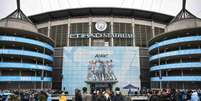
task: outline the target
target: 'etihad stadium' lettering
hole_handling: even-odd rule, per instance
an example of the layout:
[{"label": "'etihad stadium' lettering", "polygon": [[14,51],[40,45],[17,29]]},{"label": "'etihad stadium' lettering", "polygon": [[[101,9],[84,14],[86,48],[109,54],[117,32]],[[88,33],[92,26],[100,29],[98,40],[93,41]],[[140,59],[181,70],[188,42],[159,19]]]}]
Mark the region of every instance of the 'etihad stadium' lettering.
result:
[{"label": "'etihad stadium' lettering", "polygon": [[113,33],[115,34],[107,33],[96,33],[88,34],[80,33],[76,33],[74,34],[70,34],[70,38],[133,38],[133,34],[129,33]]}]

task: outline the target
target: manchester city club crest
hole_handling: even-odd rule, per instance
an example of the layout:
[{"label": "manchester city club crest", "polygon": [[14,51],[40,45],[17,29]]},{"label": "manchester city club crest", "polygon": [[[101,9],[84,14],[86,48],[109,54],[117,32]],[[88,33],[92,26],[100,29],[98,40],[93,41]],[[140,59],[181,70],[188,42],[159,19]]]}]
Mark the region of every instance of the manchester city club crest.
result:
[{"label": "manchester city club crest", "polygon": [[107,27],[107,23],[104,21],[97,21],[95,25],[95,28],[99,31],[105,31]]}]

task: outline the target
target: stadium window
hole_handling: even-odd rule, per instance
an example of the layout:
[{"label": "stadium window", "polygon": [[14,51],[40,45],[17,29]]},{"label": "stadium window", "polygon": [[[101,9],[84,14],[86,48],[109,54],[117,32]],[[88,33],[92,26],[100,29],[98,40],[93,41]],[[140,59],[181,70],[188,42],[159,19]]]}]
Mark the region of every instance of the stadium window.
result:
[{"label": "stadium window", "polygon": [[47,36],[48,34],[48,27],[46,27],[38,29],[39,32]]},{"label": "stadium window", "polygon": [[66,46],[67,40],[66,41],[67,37],[68,25],[66,24],[62,25],[58,25],[54,26],[51,27],[50,37],[54,40],[55,44],[55,47],[61,47]]},{"label": "stadium window", "polygon": [[154,30],[155,36],[160,34],[166,31],[165,30],[165,29],[157,27],[154,27]]},{"label": "stadium window", "polygon": [[152,33],[151,26],[143,25],[136,24],[135,27],[135,40],[136,46],[143,47],[148,47],[148,41],[153,37]]}]

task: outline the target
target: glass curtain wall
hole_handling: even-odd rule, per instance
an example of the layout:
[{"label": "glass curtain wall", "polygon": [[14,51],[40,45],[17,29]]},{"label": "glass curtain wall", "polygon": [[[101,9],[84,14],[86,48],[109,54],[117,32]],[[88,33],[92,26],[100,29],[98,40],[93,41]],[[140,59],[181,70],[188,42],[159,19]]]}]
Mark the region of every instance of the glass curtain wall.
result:
[{"label": "glass curtain wall", "polygon": [[55,47],[61,47],[66,46],[67,42],[67,38],[68,26],[67,24],[65,24],[61,25],[51,26],[51,28],[50,37],[54,40],[55,44]]},{"label": "glass curtain wall", "polygon": [[[132,33],[132,27],[131,23],[114,23],[113,26],[113,33],[116,34],[122,34],[120,33],[124,34],[128,34]],[[119,38],[114,38],[114,46],[133,46],[133,39],[131,38],[123,38],[125,39]]]},{"label": "glass curtain wall", "polygon": [[151,26],[143,25],[136,24],[135,27],[135,40],[136,46],[141,47],[148,47],[148,42],[153,36]]},{"label": "glass curtain wall", "polygon": [[165,33],[165,29],[157,27],[155,27],[154,30],[155,36],[163,33],[164,31]]},{"label": "glass curtain wall", "polygon": [[[70,34],[88,34],[89,32],[89,23],[72,23],[70,26]],[[70,46],[88,46],[89,40],[88,38],[70,38],[70,42],[69,40],[70,44]]]}]

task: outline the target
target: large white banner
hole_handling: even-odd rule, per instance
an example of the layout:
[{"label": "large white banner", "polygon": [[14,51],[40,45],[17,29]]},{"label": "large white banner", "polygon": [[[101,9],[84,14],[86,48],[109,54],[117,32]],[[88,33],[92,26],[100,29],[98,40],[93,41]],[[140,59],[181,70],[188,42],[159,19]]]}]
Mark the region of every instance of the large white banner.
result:
[{"label": "large white banner", "polygon": [[76,88],[80,89],[88,84],[85,83],[85,81],[119,81],[113,86],[116,87],[120,87],[122,90],[125,85],[131,84],[139,88],[140,88],[140,67],[139,52],[139,48],[135,47],[64,47],[63,62],[63,77],[62,88],[68,91],[70,95],[71,94],[74,94],[74,91]]}]

